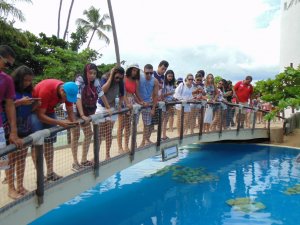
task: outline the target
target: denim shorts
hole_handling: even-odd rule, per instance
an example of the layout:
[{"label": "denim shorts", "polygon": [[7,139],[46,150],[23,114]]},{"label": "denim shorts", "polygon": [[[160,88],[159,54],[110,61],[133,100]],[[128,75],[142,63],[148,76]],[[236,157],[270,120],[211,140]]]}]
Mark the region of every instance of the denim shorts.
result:
[{"label": "denim shorts", "polygon": [[[31,115],[32,131],[33,132],[40,131],[38,130],[48,129],[52,127],[54,127],[57,125],[42,123],[38,118],[36,113],[32,113]],[[57,136],[55,132],[48,137],[45,138],[45,143],[53,143],[57,141]],[[47,113],[46,115],[54,119],[56,119],[56,114],[54,113]]]}]

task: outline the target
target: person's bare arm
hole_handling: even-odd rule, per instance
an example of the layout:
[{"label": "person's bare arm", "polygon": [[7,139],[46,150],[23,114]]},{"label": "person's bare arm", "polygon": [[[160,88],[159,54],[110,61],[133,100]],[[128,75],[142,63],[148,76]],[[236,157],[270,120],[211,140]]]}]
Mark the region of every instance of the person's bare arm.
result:
[{"label": "person's bare arm", "polygon": [[69,121],[74,122],[76,121],[75,116],[73,110],[73,104],[69,106],[66,105],[66,107],[68,118]]},{"label": "person's bare arm", "polygon": [[136,84],[136,90],[135,94],[136,100],[137,103],[143,105],[144,103],[140,95],[139,90],[139,81],[136,81],[137,86]]},{"label": "person's bare arm", "polygon": [[106,82],[105,83],[104,85],[103,83],[102,90],[105,94],[106,93],[107,93],[110,87],[111,83],[113,79],[114,68],[113,68],[110,73],[108,77]]},{"label": "person's bare arm", "polygon": [[50,117],[46,114],[46,109],[44,108],[38,108],[36,112],[39,119],[42,123],[50,124],[55,125],[61,126],[63,127],[67,127],[74,124],[75,123],[68,120],[60,120],[54,119]]},{"label": "person's bare arm", "polygon": [[151,112],[152,115],[156,114],[155,113],[155,109],[157,104],[158,98],[158,94],[157,96],[159,88],[159,84],[156,78],[154,81],[154,87],[152,95],[153,103],[152,109]]},{"label": "person's bare arm", "polygon": [[23,143],[23,140],[19,138],[17,134],[16,117],[16,113],[14,101],[13,99],[6,99],[5,110],[10,127],[9,142],[16,145],[18,148],[22,147]]}]

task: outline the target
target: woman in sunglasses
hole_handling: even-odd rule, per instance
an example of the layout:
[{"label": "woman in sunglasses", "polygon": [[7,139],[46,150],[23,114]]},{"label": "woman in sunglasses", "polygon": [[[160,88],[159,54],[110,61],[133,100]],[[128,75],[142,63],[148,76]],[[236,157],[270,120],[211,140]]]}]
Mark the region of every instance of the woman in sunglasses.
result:
[{"label": "woman in sunglasses", "polygon": [[[178,87],[176,88],[175,92],[174,97],[179,100],[183,100],[188,101],[193,100],[193,89],[194,91],[193,84],[194,78],[192,74],[188,74],[186,77],[185,82],[180,83]],[[188,130],[190,127],[191,118],[190,114],[191,112],[191,108],[190,104],[186,104],[184,108],[184,126],[183,128],[184,134],[187,134]],[[177,115],[177,127],[178,135],[180,135],[181,125],[181,104],[178,104],[174,107],[176,107]]]},{"label": "woman in sunglasses", "polygon": [[[105,96],[112,111],[120,110],[124,100],[124,85],[123,80],[125,71],[122,67],[118,66],[113,68],[110,72],[102,76],[101,81],[102,90]],[[106,138],[105,139],[106,145],[106,160],[110,159],[110,150],[112,142],[112,131],[114,124],[118,117],[118,115],[111,115],[113,116],[108,116],[100,120],[100,135],[99,139],[101,144],[102,137]],[[101,113],[106,113],[107,111],[103,102],[101,99],[98,99],[96,114]]]}]

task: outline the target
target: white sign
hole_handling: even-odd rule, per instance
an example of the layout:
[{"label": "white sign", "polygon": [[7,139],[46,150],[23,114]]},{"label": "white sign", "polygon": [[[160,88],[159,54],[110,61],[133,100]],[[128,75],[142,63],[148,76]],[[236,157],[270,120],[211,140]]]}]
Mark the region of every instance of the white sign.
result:
[{"label": "white sign", "polygon": [[170,160],[168,159],[174,158],[178,156],[178,150],[177,145],[169,147],[163,149],[162,152],[162,159],[163,161]]}]

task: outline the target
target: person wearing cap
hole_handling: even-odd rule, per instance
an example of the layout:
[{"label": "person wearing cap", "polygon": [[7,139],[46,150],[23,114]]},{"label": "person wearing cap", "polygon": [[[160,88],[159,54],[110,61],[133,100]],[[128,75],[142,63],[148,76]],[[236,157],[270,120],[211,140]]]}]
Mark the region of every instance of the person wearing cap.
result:
[{"label": "person wearing cap", "polygon": [[[61,126],[65,128],[75,123],[75,117],[73,111],[73,105],[77,100],[78,89],[77,85],[73,82],[68,82],[64,83],[63,81],[55,79],[45,79],[38,83],[34,88],[32,94],[33,98],[39,98],[41,103],[40,104],[32,115],[31,119],[32,121],[32,131],[35,132],[39,130],[46,129],[56,126]],[[52,135],[45,139],[44,152],[47,170],[46,181],[56,181],[62,177],[58,175],[53,171],[54,149],[53,144],[56,140],[56,135]],[[65,103],[68,116],[68,120],[60,120],[56,118],[55,112],[55,108],[58,103]],[[36,162],[36,154],[34,149],[32,154],[35,164]]]},{"label": "person wearing cap", "polygon": [[183,78],[179,77],[176,81],[176,86],[177,86],[181,83],[183,82]]},{"label": "person wearing cap", "polygon": [[[140,78],[140,69],[138,64],[132,64],[127,67],[127,68],[125,72],[124,84],[125,92],[124,100],[127,108],[132,109],[133,104],[138,104],[143,105],[144,103],[141,99],[140,95],[139,94],[138,86]],[[129,140],[131,124],[131,120],[132,116],[129,111],[129,113],[123,114],[119,114],[118,122],[118,126],[117,139],[118,143],[119,153],[123,153],[123,151],[128,152],[129,150]],[[124,135],[125,137],[125,145],[123,150],[122,139],[122,134],[125,127]]]}]

